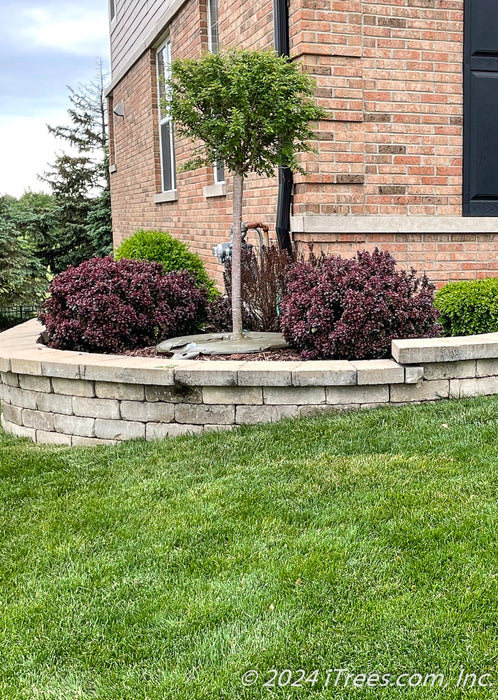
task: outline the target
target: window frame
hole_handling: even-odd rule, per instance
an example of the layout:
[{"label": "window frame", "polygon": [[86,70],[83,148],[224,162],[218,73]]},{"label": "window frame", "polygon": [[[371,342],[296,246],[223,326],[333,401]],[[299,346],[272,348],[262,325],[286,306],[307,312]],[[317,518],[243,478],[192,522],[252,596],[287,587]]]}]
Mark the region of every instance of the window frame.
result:
[{"label": "window frame", "polygon": [[[208,39],[208,49],[210,53],[219,53],[219,33],[218,29],[219,25],[218,18],[218,0],[206,0],[207,8]],[[213,37],[213,5],[215,5],[216,15],[216,45],[214,44]]]},{"label": "window frame", "polygon": [[[169,35],[158,48],[156,51],[156,65],[158,100],[158,116],[160,155],[161,173],[161,193],[175,192],[177,184],[176,179],[176,164],[173,123],[169,114],[162,108],[161,103],[162,98],[167,96],[166,89],[161,83],[169,77],[171,69],[171,43]],[[165,167],[165,145],[163,139],[163,126],[168,125],[169,151],[169,175],[171,182],[171,187],[166,188]]]},{"label": "window frame", "polygon": [[[218,0],[206,0],[207,10],[208,43],[208,49],[210,53],[219,53],[219,37],[218,6]],[[220,159],[214,163],[213,169],[214,177],[214,183],[222,185],[226,182],[224,163]],[[216,19],[216,41],[214,41],[213,22],[213,9],[215,9]]]}]

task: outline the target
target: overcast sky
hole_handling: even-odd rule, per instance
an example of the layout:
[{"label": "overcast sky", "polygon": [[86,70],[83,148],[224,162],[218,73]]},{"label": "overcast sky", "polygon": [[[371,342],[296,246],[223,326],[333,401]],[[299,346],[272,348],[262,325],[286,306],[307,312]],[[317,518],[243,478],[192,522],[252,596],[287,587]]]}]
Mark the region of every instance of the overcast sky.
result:
[{"label": "overcast sky", "polygon": [[107,68],[109,47],[107,0],[0,0],[0,193],[20,196],[27,187],[37,192],[46,188],[36,177],[47,169],[47,163],[53,162],[54,153],[64,150],[65,143],[50,136],[45,124],[58,125],[67,122],[66,111],[68,107],[67,85],[74,88],[92,81],[96,75],[99,58],[103,58]]}]

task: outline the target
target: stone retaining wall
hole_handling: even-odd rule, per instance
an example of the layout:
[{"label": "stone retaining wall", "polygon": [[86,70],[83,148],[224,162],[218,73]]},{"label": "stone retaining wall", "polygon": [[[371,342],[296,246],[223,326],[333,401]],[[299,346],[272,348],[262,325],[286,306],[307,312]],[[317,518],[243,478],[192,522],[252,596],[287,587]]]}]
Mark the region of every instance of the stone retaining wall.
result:
[{"label": "stone retaining wall", "polygon": [[155,439],[208,430],[230,429],[238,425],[263,423],[339,410],[431,401],[443,398],[498,394],[498,334],[458,338],[394,341],[392,360],[283,362],[181,361],[91,354],[52,350],[36,342],[42,327],[33,320],[0,334],[0,392],[3,428],[9,433],[43,443],[70,445],[108,444],[135,438]]}]

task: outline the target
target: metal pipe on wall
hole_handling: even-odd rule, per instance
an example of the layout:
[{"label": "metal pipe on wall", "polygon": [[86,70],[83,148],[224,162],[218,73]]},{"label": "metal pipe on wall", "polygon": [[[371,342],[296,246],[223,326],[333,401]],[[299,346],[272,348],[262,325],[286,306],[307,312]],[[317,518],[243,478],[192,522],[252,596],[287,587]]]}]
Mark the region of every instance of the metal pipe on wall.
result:
[{"label": "metal pipe on wall", "polygon": [[[290,236],[290,212],[293,182],[293,174],[290,168],[281,166],[278,170],[278,193],[276,223],[276,229],[277,239],[280,247],[291,252],[292,248]],[[290,56],[288,0],[273,0],[274,18],[274,35],[275,49],[279,55]]]}]

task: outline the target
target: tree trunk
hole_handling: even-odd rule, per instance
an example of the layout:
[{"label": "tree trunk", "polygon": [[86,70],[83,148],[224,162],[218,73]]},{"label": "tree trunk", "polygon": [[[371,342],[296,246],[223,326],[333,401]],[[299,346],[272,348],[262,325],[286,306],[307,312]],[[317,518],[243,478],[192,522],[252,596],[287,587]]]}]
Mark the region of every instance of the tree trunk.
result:
[{"label": "tree trunk", "polygon": [[241,338],[243,334],[242,317],[241,289],[241,235],[242,213],[243,191],[243,179],[242,175],[235,173],[233,181],[233,234],[232,257],[232,312],[233,338],[237,340]]},{"label": "tree trunk", "polygon": [[109,153],[108,122],[107,124],[106,113],[105,82],[105,78],[102,59],[100,59],[99,66],[99,89],[98,110],[100,121],[100,133],[102,148],[104,168],[105,170],[104,175],[107,189],[110,190]]}]

